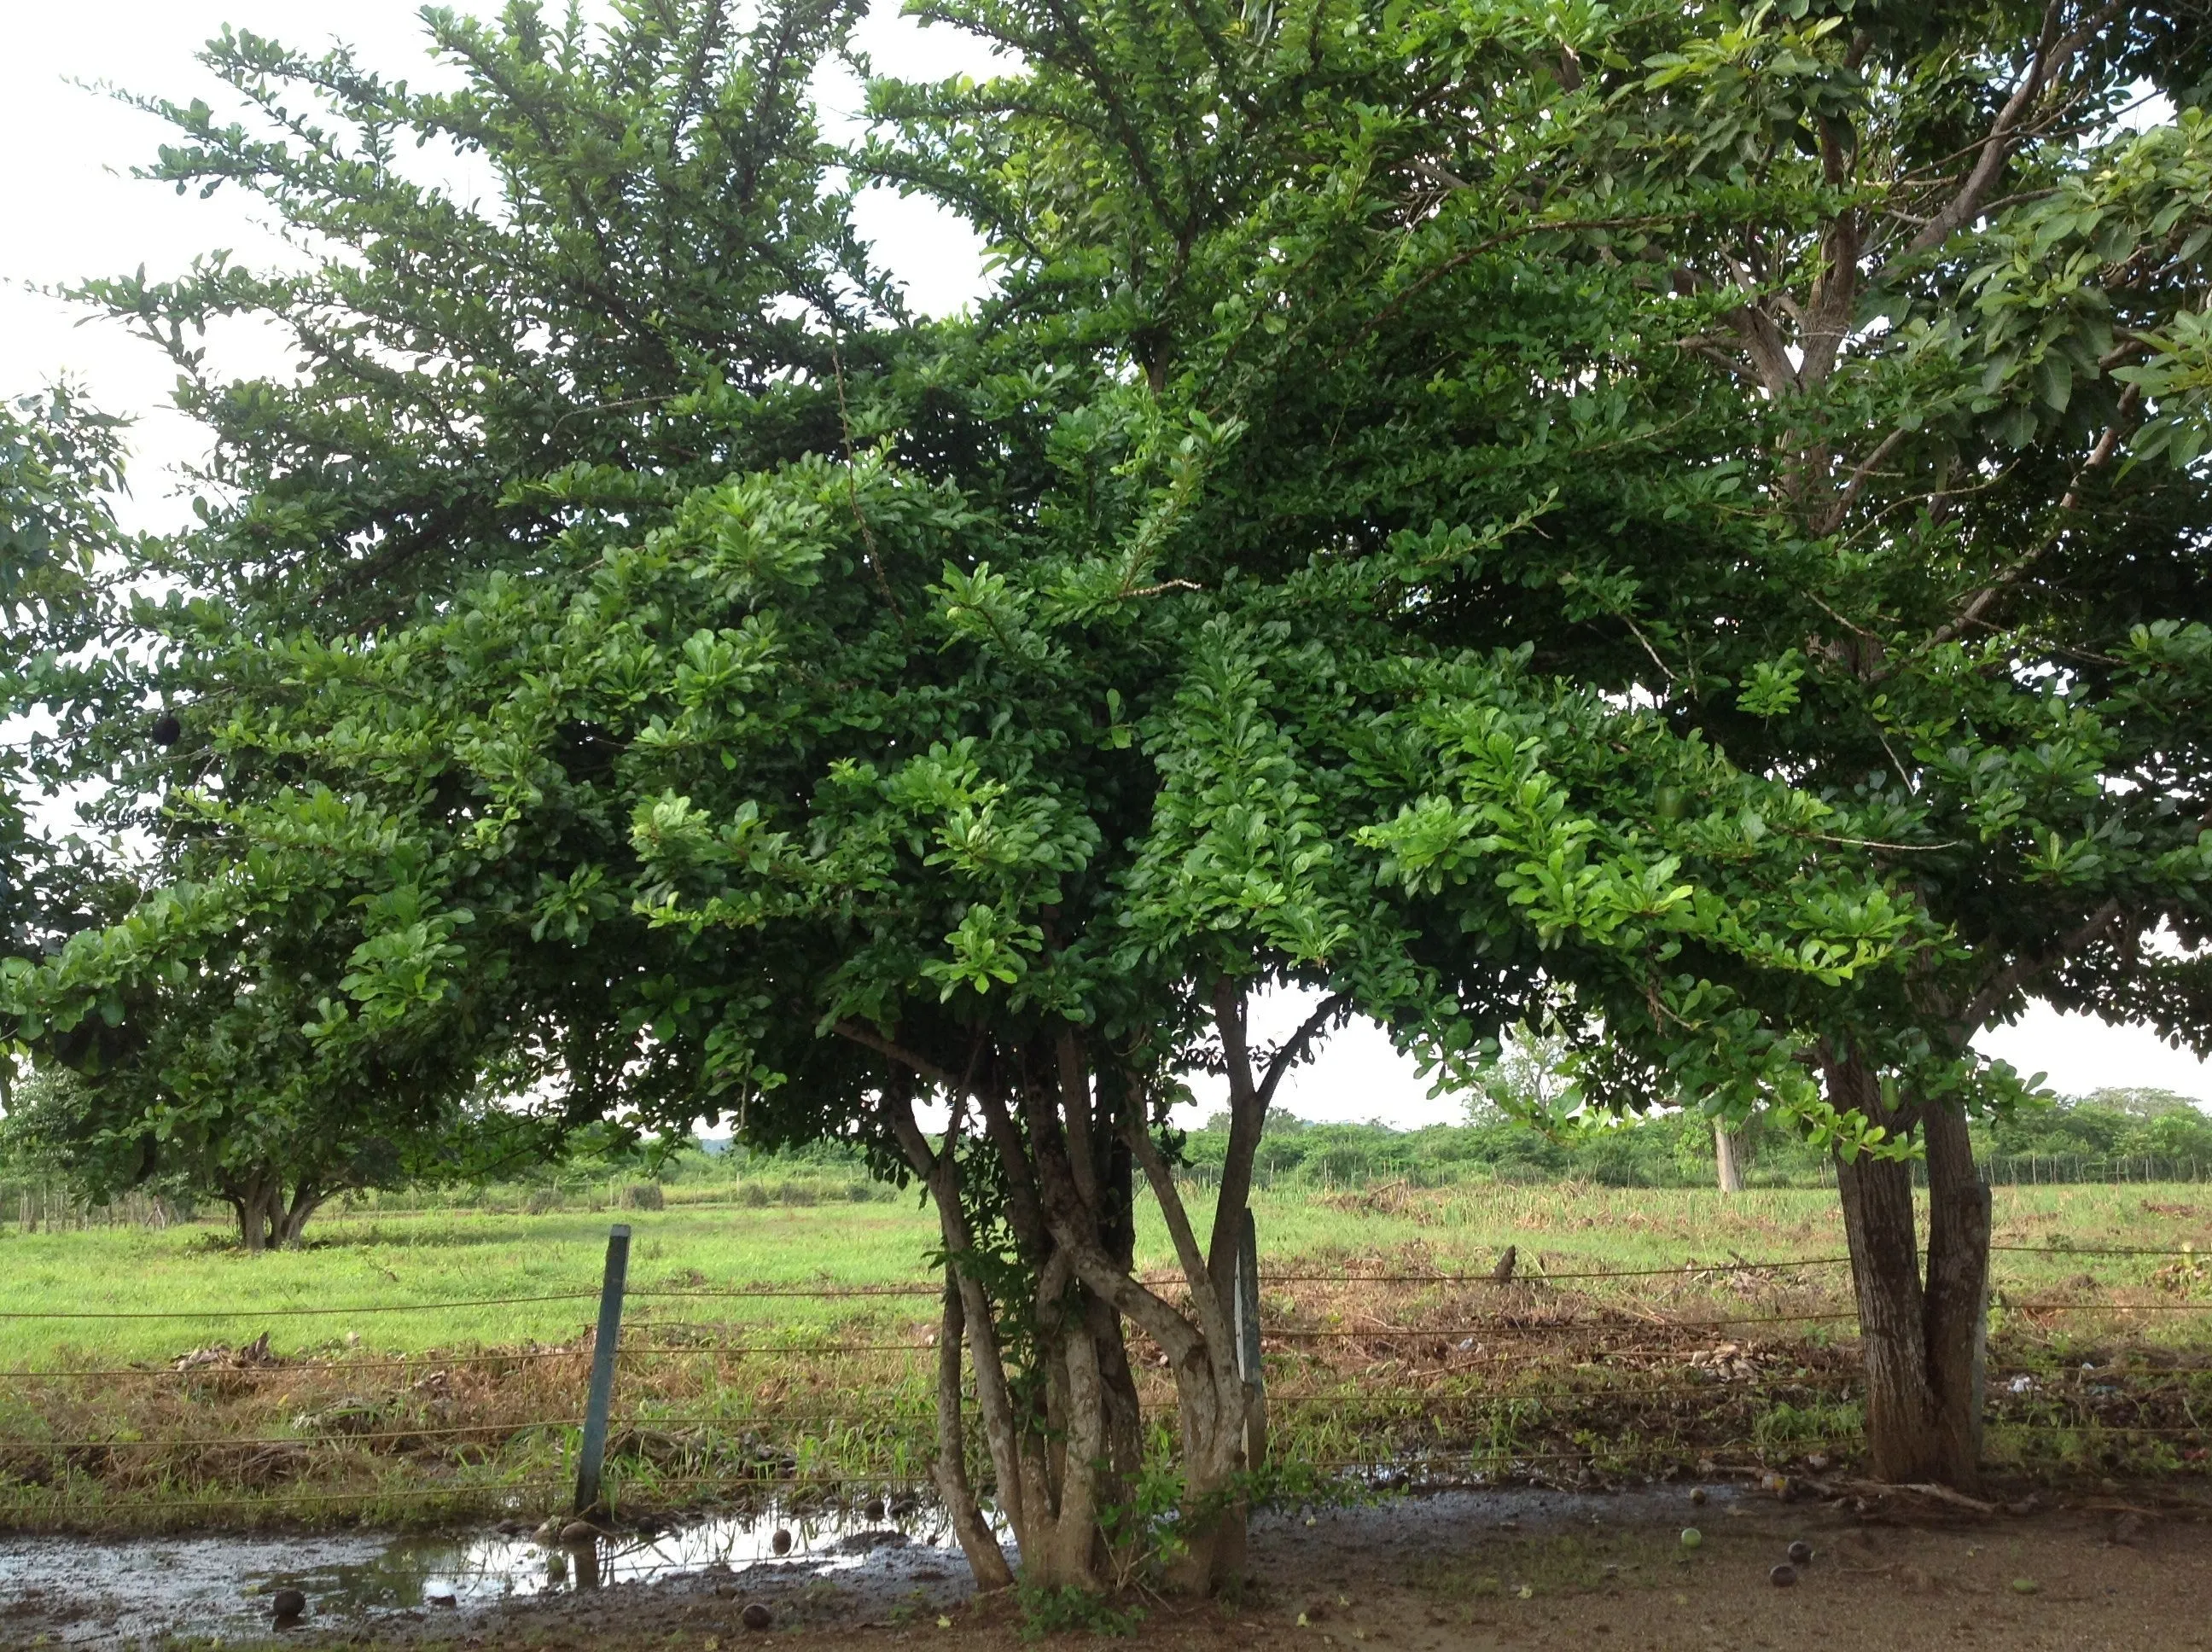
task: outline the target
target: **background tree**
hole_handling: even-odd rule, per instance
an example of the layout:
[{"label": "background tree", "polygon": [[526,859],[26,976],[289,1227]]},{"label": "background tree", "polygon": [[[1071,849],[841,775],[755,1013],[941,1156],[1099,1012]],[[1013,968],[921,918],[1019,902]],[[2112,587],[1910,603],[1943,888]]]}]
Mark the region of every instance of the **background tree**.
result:
[{"label": "background tree", "polygon": [[[115,616],[111,586],[126,543],[112,511],[123,479],[120,431],[65,390],[0,405],[0,958],[42,953],[99,912],[106,872],[95,847],[55,835],[60,793],[98,772],[88,748],[88,727],[113,708],[111,685],[95,652],[111,635]],[[7,1103],[12,1040],[0,1040],[0,1108]]]},{"label": "background tree", "polygon": [[[1932,1194],[1923,1272],[1904,1163],[1845,1152],[1838,1169],[1867,1351],[1870,1453],[1880,1474],[1972,1484],[1979,1444],[1979,1312],[1987,1285],[1988,1197],[1972,1164],[1967,1115],[2015,1092],[1972,1057],[1973,1036],[2018,1014],[2027,995],[2212,1043],[2202,968],[2147,944],[2162,926],[2193,945],[2205,932],[2212,799],[2203,794],[2209,610],[2202,576],[2206,493],[2191,464],[2208,434],[2191,375],[2212,230],[2202,36],[2186,8],[2136,9],[2052,4],[2010,11],[1814,9],[1717,18],[1610,82],[1635,143],[1607,155],[1660,224],[1620,257],[1652,295],[1639,309],[1634,418],[1686,417],[1652,451],[1671,450],[1670,477],[1606,501],[1627,526],[1607,559],[1638,686],[1750,768],[1790,776],[1838,803],[1856,835],[1951,938],[1907,976],[1870,982],[1814,1047],[1828,1099],[1924,1153]],[[2114,125],[2148,82],[2183,106],[2139,133]]]},{"label": "background tree", "polygon": [[[166,738],[104,709],[100,737],[118,753],[99,801],[106,827],[136,829],[154,847],[141,916],[155,911],[163,885],[216,892],[161,914],[158,934],[106,952],[89,944],[38,981],[27,1028],[52,1044],[75,1036],[84,1014],[161,1016],[165,993],[216,988],[159,975],[168,960],[257,975],[259,958],[317,956],[316,928],[332,913],[388,897],[394,866],[359,851],[349,811],[362,801],[446,936],[416,948],[400,926],[379,938],[472,1007],[442,1022],[454,1074],[560,1090],[574,1118],[607,1111],[657,1012],[645,930],[599,884],[627,856],[627,810],[602,813],[592,787],[609,753],[589,726],[562,730],[562,782],[527,830],[483,817],[471,767],[483,736],[441,721],[434,705],[377,704],[375,726],[348,723],[347,682],[404,653],[410,625],[495,599],[501,577],[562,580],[590,566],[599,548],[568,531],[574,506],[530,484],[568,466],[627,460],[624,524],[650,524],[697,480],[842,441],[834,380],[879,291],[848,231],[804,100],[806,75],[848,19],[841,8],[795,4],[742,24],[727,5],[681,3],[628,13],[604,35],[518,4],[497,25],[426,13],[433,49],[463,68],[461,89],[428,95],[376,76],[341,50],[312,59],[250,34],[224,34],[205,56],[258,118],[226,126],[204,108],[149,101],[180,130],[153,173],[182,190],[251,189],[311,257],[306,270],[258,275],[212,258],[180,282],[89,282],[84,296],[146,331],[184,372],[183,404],[216,434],[198,528],[135,553],[131,571],[168,593],[138,604],[120,675]],[[224,382],[210,373],[198,337],[212,319],[247,314],[276,325],[295,344],[297,380]],[[495,200],[467,204],[408,176],[409,140],[482,158],[500,182]],[[357,1019],[361,969],[318,969],[309,991]],[[255,844],[282,846],[246,895],[227,880]],[[314,863],[316,843],[362,881],[333,890]],[[130,908],[129,890],[94,915],[112,922]],[[242,941],[220,932],[233,919],[255,926]]]}]

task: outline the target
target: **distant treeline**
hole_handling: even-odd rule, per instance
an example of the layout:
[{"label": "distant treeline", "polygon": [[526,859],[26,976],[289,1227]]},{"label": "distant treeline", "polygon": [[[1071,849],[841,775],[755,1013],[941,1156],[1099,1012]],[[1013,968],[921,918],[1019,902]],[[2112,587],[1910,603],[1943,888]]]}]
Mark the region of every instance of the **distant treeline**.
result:
[{"label": "distant treeline", "polygon": [[[1403,1130],[1380,1124],[1316,1123],[1280,1111],[1271,1117],[1255,1164],[1259,1186],[1272,1188],[1357,1188],[1400,1182],[1418,1186],[1578,1181],[1616,1187],[1713,1187],[1717,1176],[1711,1121],[1680,1112],[1657,1113],[1637,1122],[1545,1132],[1479,1105],[1471,1122]],[[576,1156],[501,1181],[383,1189],[342,1198],[331,1213],[464,1210],[534,1212],[705,1205],[796,1206],[896,1198],[855,1146],[831,1142],[770,1152],[710,1137],[672,1147]],[[2212,1180],[2212,1116],[2185,1097],[2157,1090],[2103,1090],[2089,1096],[2029,1102],[2003,1119],[1973,1125],[1977,1154],[1993,1183]],[[0,1163],[0,1225],[164,1224],[198,1214],[188,1193],[89,1201],[31,1165]],[[1760,1114],[1735,1133],[1736,1157],[1747,1187],[1804,1187],[1832,1181],[1828,1157],[1782,1123]],[[1202,1182],[1215,1179],[1227,1148],[1225,1114],[1182,1138],[1184,1173]]]},{"label": "distant treeline", "polygon": [[[1716,1145],[1711,1121],[1677,1112],[1654,1114],[1638,1122],[1545,1132],[1490,1111],[1468,1123],[1400,1130],[1382,1124],[1316,1123],[1279,1112],[1271,1118],[1255,1162],[1260,1186],[1363,1187],[1398,1181],[1425,1187],[1484,1181],[1533,1181],[1577,1180],[1612,1186],[1683,1187],[1716,1185]],[[2005,1118],[1972,1126],[1977,1157],[1996,1182],[2212,1179],[2212,1118],[2188,1098],[2158,1090],[2105,1090],[2087,1097],[2039,1101],[2024,1105]],[[1785,1125],[1762,1114],[1735,1133],[1736,1156],[1746,1186],[1812,1186],[1833,1180],[1828,1156]],[[1184,1139],[1184,1162],[1198,1178],[1210,1181],[1222,1163],[1227,1148],[1226,1115],[1218,1115]]]}]

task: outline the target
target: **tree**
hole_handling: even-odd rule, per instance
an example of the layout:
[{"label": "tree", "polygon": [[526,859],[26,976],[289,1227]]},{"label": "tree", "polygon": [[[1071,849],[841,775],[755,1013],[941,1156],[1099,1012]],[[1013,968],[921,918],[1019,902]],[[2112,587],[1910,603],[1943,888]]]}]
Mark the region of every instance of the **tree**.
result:
[{"label": "tree", "polygon": [[[2161,924],[2195,946],[2207,920],[2206,705],[2200,339],[2212,218],[2203,109],[2205,36],[2189,8],[2143,9],[1808,6],[1565,15],[1531,27],[1523,61],[1561,138],[1536,219],[1577,226],[1546,246],[1523,234],[1517,288],[1572,288],[1590,317],[1534,369],[1519,443],[1455,441],[1458,409],[1407,404],[1391,450],[1429,455],[1425,492],[1479,525],[1524,499],[1537,462],[1559,483],[1542,544],[1474,538],[1419,618],[1475,646],[1528,637],[1538,665],[1637,699],[1750,772],[1789,779],[1829,805],[1822,856],[1859,854],[1942,934],[1906,974],[1873,972],[1817,1003],[1787,978],[1718,975],[1819,1068],[1824,1095],[1786,1084],[1771,1096],[1838,1139],[1838,1172],[1867,1350],[1871,1457],[1883,1476],[1972,1484],[1978,1442],[1978,1324],[1987,1272],[1988,1202],[1971,1161],[1966,1117],[2017,1098],[2017,1081],[1976,1061],[1970,1040],[2036,996],[2212,1042],[2203,960],[2146,946]],[[1426,213],[1390,272],[1395,325],[1463,399],[1495,329],[1504,217],[1527,197],[1495,173],[1495,130],[1456,101],[1425,113],[1405,187]],[[1720,815],[1694,787],[1662,799],[1668,841],[1694,841]],[[1408,60],[1469,60],[1456,16],[1407,27]],[[1902,1148],[1925,1156],[1934,1193],[1923,1274]],[[2115,121],[2147,84],[2173,100],[2174,118],[2134,131]],[[1615,1005],[1606,1036],[1632,1048],[1644,1041]],[[1562,448],[1594,462],[1553,469]]]},{"label": "tree", "polygon": [[291,832],[284,841],[268,833],[251,853],[209,878],[150,892],[118,924],[76,933],[40,964],[9,958],[4,982],[25,1012],[18,1032],[51,1066],[41,1102],[9,1118],[9,1134],[93,1199],[152,1182],[179,1183],[231,1205],[247,1252],[299,1245],[307,1221],[328,1199],[349,1191],[484,1174],[502,1161],[549,1157],[558,1147],[560,1121],[513,1102],[487,1105],[484,1092],[520,1089],[495,1060],[509,1045],[492,1023],[507,1007],[496,977],[455,973],[453,933],[466,920],[439,907],[436,870],[419,865],[386,817],[325,792],[275,800]]},{"label": "tree", "polygon": [[1486,1123],[1502,1116],[1541,1116],[1571,1112],[1573,1079],[1566,1066],[1567,1041],[1560,1036],[1528,1029],[1525,1024],[1515,1028],[1502,1042],[1498,1057],[1482,1066],[1479,1084],[1468,1092],[1467,1106],[1469,1122]]},{"label": "tree", "polygon": [[[593,851],[621,859],[625,823],[594,815],[589,778],[605,754],[589,727],[563,731],[563,756],[582,778],[520,835],[478,814],[477,735],[459,732],[458,756],[427,738],[454,732],[402,702],[373,728],[343,721],[345,682],[404,647],[410,621],[453,614],[504,578],[572,579],[598,552],[568,530],[571,507],[532,484],[572,465],[624,459],[660,487],[631,485],[625,521],[645,523],[698,480],[840,441],[833,381],[879,290],[850,234],[805,106],[805,76],[848,20],[840,7],[795,3],[741,26],[728,5],[684,3],[628,15],[599,40],[577,19],[555,28],[523,4],[495,26],[431,13],[432,43],[465,69],[463,89],[434,96],[376,76],[343,50],[309,59],[252,34],[222,35],[205,58],[261,121],[225,126],[207,108],[148,102],[180,130],[153,173],[183,190],[251,189],[314,258],[307,271],[259,275],[214,258],[179,282],[91,282],[83,295],[151,336],[184,374],[183,402],[218,438],[199,527],[134,553],[131,574],[159,575],[170,594],[139,601],[108,700],[83,718],[110,754],[102,822],[144,833],[156,853],[134,911],[129,889],[58,928],[115,926],[47,964],[9,963],[0,999],[49,1054],[162,1049],[125,1083],[105,1066],[99,1079],[122,1135],[192,1086],[211,1153],[259,1163],[267,1107],[297,1108],[290,1139],[307,1144],[317,1096],[385,1080],[392,1025],[327,1064],[401,976],[443,1035],[451,1077],[355,1098],[384,1138],[398,1114],[443,1118],[484,1074],[519,1091],[557,1084],[574,1119],[615,1107],[616,1076],[653,1012],[648,946],[600,945],[629,914],[592,882]],[[234,314],[271,320],[298,346],[298,382],[214,380],[196,334]],[[406,176],[402,136],[485,156],[502,182],[495,202],[464,204]],[[198,1018],[228,985],[258,992],[274,958],[310,966],[281,993],[296,1022],[266,1015],[222,1050]],[[328,951],[332,914],[368,912],[368,963]],[[263,1064],[235,1108],[202,1080],[246,1051]],[[124,691],[159,699],[158,750],[113,711]],[[387,907],[404,891],[421,908],[408,919]]]},{"label": "tree", "polygon": [[[88,776],[84,725],[109,706],[99,661],[83,656],[106,639],[112,618],[109,564],[126,543],[112,515],[112,498],[123,484],[119,429],[65,390],[0,405],[0,958],[43,951],[98,909],[98,862],[86,845],[57,839],[33,823],[33,811],[70,782]],[[10,1041],[0,1040],[0,1108],[6,1105]]]}]

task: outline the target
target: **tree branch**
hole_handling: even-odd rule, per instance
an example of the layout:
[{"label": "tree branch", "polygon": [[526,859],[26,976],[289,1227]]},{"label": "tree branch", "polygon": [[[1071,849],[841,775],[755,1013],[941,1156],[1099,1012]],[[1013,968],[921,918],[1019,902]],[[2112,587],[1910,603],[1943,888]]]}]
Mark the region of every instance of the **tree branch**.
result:
[{"label": "tree branch", "polygon": [[2116,896],[2101,904],[2085,921],[2054,945],[2030,957],[2016,959],[1976,993],[1954,1025],[1954,1032],[1964,1029],[1958,1042],[1963,1046],[2008,997],[2096,938],[2122,916],[2126,908]]},{"label": "tree branch", "polygon": [[1839,528],[1849,509],[1875,470],[1901,443],[1908,433],[1901,428],[1891,432],[1855,469],[1815,528],[1817,532],[1824,537]]},{"label": "tree branch", "polygon": [[1938,246],[1976,216],[2011,155],[2026,112],[2085,44],[2124,9],[2126,0],[2112,0],[2071,35],[2058,37],[2063,0],[2048,0],[2039,35],[2028,69],[1993,121],[1972,171],[1956,195],[1936,212],[1902,250],[1901,256],[1912,257]]},{"label": "tree branch", "polygon": [[1324,1000],[1275,1054],[1257,1090],[1257,1100],[1263,1109],[1271,1105],[1278,1085],[1319,1030],[1350,1003],[1350,994],[1340,993]]},{"label": "tree branch", "polygon": [[874,1050],[951,1090],[964,1087],[947,1070],[885,1037],[860,1023],[847,1020],[836,1023],[834,1029],[839,1036]]}]

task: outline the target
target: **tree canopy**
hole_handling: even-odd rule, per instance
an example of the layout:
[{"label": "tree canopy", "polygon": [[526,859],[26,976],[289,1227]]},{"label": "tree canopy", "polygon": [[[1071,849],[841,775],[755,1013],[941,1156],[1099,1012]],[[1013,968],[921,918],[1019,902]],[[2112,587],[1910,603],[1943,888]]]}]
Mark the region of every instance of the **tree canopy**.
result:
[{"label": "tree canopy", "polygon": [[[518,3],[496,25],[425,14],[466,89],[434,95],[241,33],[209,52],[260,125],[156,103],[180,130],[156,177],[255,191],[313,254],[307,270],[89,283],[85,295],[160,340],[219,440],[200,523],[137,561],[168,583],[111,679],[161,707],[163,739],[118,768],[108,808],[155,845],[143,892],[3,977],[20,1036],[77,1072],[99,1142],[205,1153],[228,1175],[291,1157],[292,1208],[407,1144],[484,1122],[678,1130],[725,1117],[763,1147],[836,1139],[933,1196],[947,1264],[939,1485],[979,1576],[1006,1574],[957,1446],[967,1360],[1006,1510],[1033,1582],[1095,1583],[1102,1544],[1158,1545],[1194,1588],[1237,1571],[1252,1406],[1227,1311],[1253,1165],[1279,1078],[1346,1014],[1371,1014],[1450,1084],[1475,1082],[1511,1029],[1543,1026],[1575,1050],[1575,1105],[1771,1109],[1839,1156],[1886,1470],[1970,1477],[1960,1355],[1987,1260],[1965,1120],[2019,1096],[1968,1044],[2033,993],[2206,1042],[2203,962],[2148,944],[2160,925],[2194,944],[2206,920],[2203,254],[2211,240],[2198,37],[2162,14],[1942,5],[1581,9],[967,4],[921,11],[1009,50],[998,79],[871,86],[874,136],[843,155],[819,137],[805,88],[854,13],[793,0],[743,26],[724,0],[665,0],[594,31]],[[972,317],[917,325],[849,228],[849,191],[872,179],[931,195],[986,235],[1000,278]],[[1179,1518],[1115,1526],[1141,1463],[1125,1321],[1167,1353],[1181,1399]],[[1194,1068],[1225,1075],[1231,1107],[1208,1241],[1175,1186],[1170,1110]],[[245,313],[282,325],[303,362],[296,382],[216,382],[196,330]],[[408,179],[406,141],[455,144],[491,164],[500,197],[467,205]],[[1138,1177],[1164,1213],[1187,1289],[1165,1294],[1132,1267]],[[1249,1001],[1273,987],[1310,989],[1319,1007],[1282,1048],[1251,1047]],[[1902,1157],[1923,1151],[1939,1196],[1923,1283]],[[2124,99],[2149,85],[2176,112],[2123,130]]]}]

